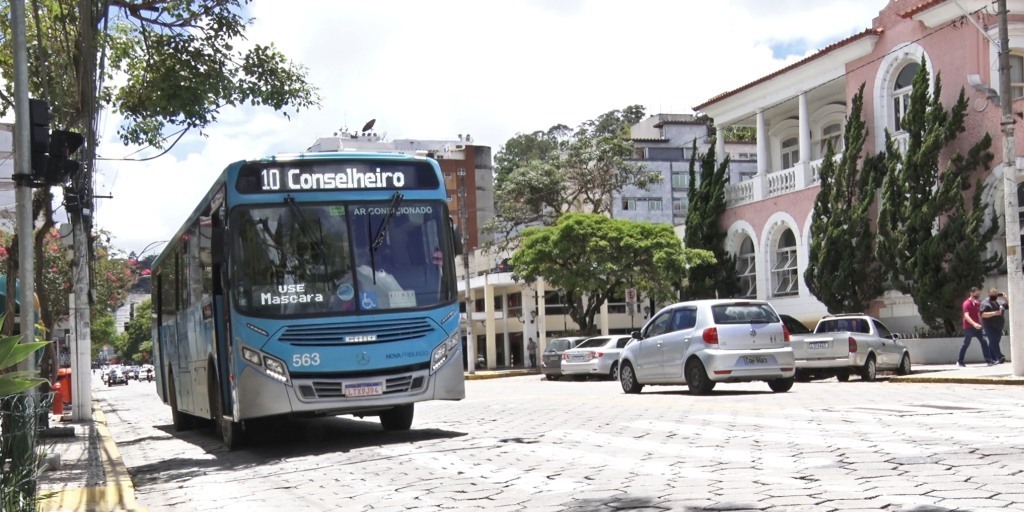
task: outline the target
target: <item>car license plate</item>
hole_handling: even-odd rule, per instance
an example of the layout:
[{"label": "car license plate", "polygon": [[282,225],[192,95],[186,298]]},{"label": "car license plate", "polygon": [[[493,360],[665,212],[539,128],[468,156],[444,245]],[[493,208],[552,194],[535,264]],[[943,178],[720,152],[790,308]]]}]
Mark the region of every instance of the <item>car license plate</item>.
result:
[{"label": "car license plate", "polygon": [[819,341],[817,342],[809,342],[808,344],[808,348],[811,349],[823,349],[828,348],[828,342],[826,341]]},{"label": "car license plate", "polygon": [[768,363],[767,357],[763,356],[744,356],[743,358],[746,365],[762,365]]},{"label": "car license plate", "polygon": [[345,384],[344,391],[345,396],[350,397],[375,396],[383,394],[383,386],[381,382],[364,382],[366,383]]}]

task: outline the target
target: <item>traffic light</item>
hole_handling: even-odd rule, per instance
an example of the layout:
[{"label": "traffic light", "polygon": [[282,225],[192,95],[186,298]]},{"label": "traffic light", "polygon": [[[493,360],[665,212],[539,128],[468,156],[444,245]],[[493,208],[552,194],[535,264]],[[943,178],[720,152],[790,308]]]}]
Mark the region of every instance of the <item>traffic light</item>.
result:
[{"label": "traffic light", "polygon": [[29,104],[31,166],[31,174],[35,177],[45,174],[47,163],[47,153],[49,149],[50,135],[49,127],[50,119],[50,113],[48,103],[42,100],[30,99]]},{"label": "traffic light", "polygon": [[79,133],[62,130],[49,131],[50,115],[48,102],[42,100],[30,99],[30,112],[31,180],[31,186],[39,187],[63,184],[80,169],[79,163],[69,157],[84,143],[84,137]]}]

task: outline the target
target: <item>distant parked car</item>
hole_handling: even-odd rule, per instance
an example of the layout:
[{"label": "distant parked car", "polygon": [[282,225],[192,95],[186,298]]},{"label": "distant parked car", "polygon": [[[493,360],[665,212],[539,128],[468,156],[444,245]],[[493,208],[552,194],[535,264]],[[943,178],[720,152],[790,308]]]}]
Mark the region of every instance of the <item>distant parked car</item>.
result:
[{"label": "distant parked car", "polygon": [[599,336],[586,339],[574,348],[566,350],[562,355],[561,366],[561,374],[570,376],[591,375],[606,377],[615,380],[618,376],[619,358],[622,351],[631,339],[629,335],[616,335],[614,336]]},{"label": "distant parked car", "polygon": [[773,392],[790,391],[794,382],[794,356],[789,341],[789,332],[771,305],[764,301],[716,299],[677,303],[660,310],[637,334],[638,340],[628,344],[622,354],[619,372],[621,386],[625,393],[639,393],[645,385],[672,385],[687,384],[692,394],[707,394],[720,382],[766,381]]},{"label": "distant parked car", "polygon": [[125,374],[122,370],[118,369],[112,369],[108,371],[107,376],[106,383],[108,387],[117,384],[121,384],[128,385],[128,380]]},{"label": "distant parked car", "polygon": [[587,338],[583,337],[564,337],[549,340],[544,351],[541,356],[541,370],[548,380],[556,380],[562,375],[561,366],[562,354],[564,351],[574,347],[580,342]]},{"label": "distant parked car", "polygon": [[891,333],[881,321],[868,315],[860,314],[828,315],[819,321],[812,334],[801,336],[793,341],[793,347],[797,370],[796,379],[803,380],[835,376],[839,381],[847,381],[853,373],[867,381],[875,380],[878,371],[894,371],[898,374],[905,375],[911,373],[911,359],[909,351],[898,334]]}]

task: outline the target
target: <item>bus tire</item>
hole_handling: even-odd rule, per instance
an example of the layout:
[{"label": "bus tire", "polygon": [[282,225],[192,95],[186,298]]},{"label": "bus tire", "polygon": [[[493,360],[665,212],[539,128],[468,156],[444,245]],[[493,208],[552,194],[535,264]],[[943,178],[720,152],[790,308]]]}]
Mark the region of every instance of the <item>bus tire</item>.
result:
[{"label": "bus tire", "polygon": [[172,423],[175,431],[180,432],[195,428],[194,418],[192,416],[182,412],[178,409],[173,372],[168,371],[169,391],[169,404],[171,408],[172,416]]},{"label": "bus tire", "polygon": [[383,412],[379,416],[381,425],[385,431],[405,431],[410,429],[413,420],[414,412],[414,404],[405,404]]},{"label": "bus tire", "polygon": [[224,409],[219,381],[215,372],[211,372],[211,381],[208,387],[210,394],[210,401],[212,421],[215,433],[221,440],[228,450],[234,450],[240,447],[244,440],[244,433],[241,423],[232,421],[224,417]]}]

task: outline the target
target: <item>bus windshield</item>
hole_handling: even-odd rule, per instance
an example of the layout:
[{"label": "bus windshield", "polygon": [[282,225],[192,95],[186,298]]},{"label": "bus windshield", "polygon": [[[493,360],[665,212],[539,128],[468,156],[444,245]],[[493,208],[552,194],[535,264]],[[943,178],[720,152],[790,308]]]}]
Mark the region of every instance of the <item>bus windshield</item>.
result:
[{"label": "bus windshield", "polygon": [[231,277],[235,307],[242,313],[260,316],[325,315],[429,307],[453,301],[455,296],[454,270],[442,251],[446,250],[447,210],[442,202],[398,200],[329,205],[297,202],[290,198],[281,204],[237,207],[232,211],[230,224],[233,235]]}]

